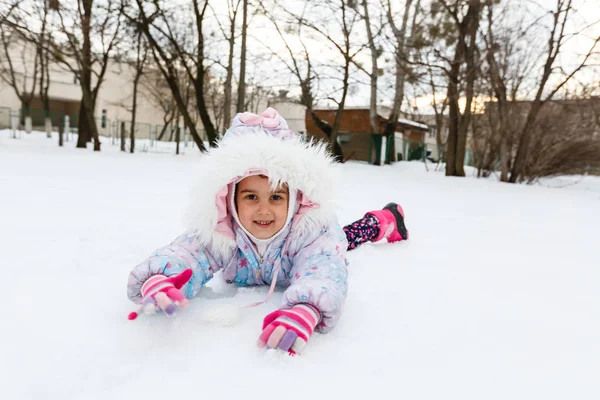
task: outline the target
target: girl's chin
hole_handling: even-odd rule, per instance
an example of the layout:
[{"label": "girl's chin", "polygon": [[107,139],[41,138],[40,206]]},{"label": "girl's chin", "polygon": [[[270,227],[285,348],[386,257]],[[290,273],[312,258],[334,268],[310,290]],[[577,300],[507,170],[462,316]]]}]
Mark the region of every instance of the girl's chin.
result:
[{"label": "girl's chin", "polygon": [[270,223],[265,225],[263,224],[253,223],[253,228],[251,232],[256,238],[264,240],[264,239],[268,239],[273,236],[276,232],[274,221]]}]

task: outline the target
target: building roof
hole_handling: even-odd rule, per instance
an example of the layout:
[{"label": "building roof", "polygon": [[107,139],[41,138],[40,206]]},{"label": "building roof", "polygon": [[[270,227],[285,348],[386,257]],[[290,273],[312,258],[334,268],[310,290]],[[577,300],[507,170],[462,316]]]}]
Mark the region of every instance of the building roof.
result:
[{"label": "building roof", "polygon": [[[429,126],[423,123],[418,122],[402,118],[399,118],[397,122],[401,124],[406,125],[413,126],[421,129],[428,130]],[[384,106],[377,106],[377,113],[382,119],[388,120],[391,113],[391,108]],[[359,106],[346,106],[343,110],[362,110],[369,111],[371,107]],[[337,110],[337,107],[323,107],[321,108],[316,108],[313,110],[318,111],[320,110],[325,111],[330,111]]]}]

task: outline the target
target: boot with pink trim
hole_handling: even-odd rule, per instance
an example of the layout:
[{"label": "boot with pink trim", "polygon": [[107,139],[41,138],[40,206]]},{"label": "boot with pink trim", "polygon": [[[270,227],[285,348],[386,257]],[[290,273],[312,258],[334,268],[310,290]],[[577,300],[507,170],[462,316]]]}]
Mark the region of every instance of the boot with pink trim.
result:
[{"label": "boot with pink trim", "polygon": [[371,242],[378,242],[384,238],[390,243],[404,240],[408,240],[408,231],[406,228],[404,221],[404,212],[401,206],[395,203],[388,203],[383,209],[369,212],[365,214],[365,216],[370,215],[374,216],[379,222],[379,235]]}]

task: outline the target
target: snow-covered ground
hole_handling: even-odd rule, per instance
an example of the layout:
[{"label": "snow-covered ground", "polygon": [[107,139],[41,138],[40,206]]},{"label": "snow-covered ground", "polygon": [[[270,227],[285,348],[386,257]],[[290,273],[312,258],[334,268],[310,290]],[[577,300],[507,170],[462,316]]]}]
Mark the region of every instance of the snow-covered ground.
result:
[{"label": "snow-covered ground", "polygon": [[227,328],[204,321],[204,311],[224,301],[242,305],[263,299],[268,288],[234,290],[215,278],[208,289],[175,319],[142,317],[132,322],[125,317],[136,307],[126,299],[126,280],[130,269],[157,248],[181,234],[187,193],[196,174],[197,152],[187,149],[186,154],[121,153],[105,139],[102,152],[74,149],[74,141],[59,149],[56,141],[36,132],[13,140],[9,131],[0,131],[0,247],[2,251],[3,309],[0,326],[0,399],[307,399],[311,398],[426,399],[600,399],[600,260],[598,232],[600,225],[600,177],[553,178],[535,186],[501,184],[492,179],[446,178],[442,172],[425,171],[422,163],[400,163],[382,168],[353,162],[340,166],[339,218],[346,224],[392,200],[403,204],[411,237],[407,243],[366,245],[349,254],[350,287],[345,312],[337,328],[328,335],[314,335],[303,356],[291,358],[255,348],[263,316],[275,308],[282,293],[277,292],[267,304],[248,310],[238,324]]}]

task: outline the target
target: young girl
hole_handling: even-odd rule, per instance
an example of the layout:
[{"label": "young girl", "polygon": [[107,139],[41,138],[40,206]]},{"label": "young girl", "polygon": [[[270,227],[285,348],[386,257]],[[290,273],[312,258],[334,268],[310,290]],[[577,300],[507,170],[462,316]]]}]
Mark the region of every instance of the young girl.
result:
[{"label": "young girl", "polygon": [[[193,193],[189,217],[189,232],[179,237],[167,246],[158,249],[153,255],[133,269],[128,280],[128,297],[146,313],[162,310],[168,315],[173,315],[178,307],[183,308],[221,268],[226,281],[241,286],[270,285],[269,297],[276,285],[286,287],[279,309],[266,316],[258,342],[259,347],[277,348],[292,354],[299,353],[306,344],[314,331],[327,332],[336,325],[341,314],[347,291],[346,251],[368,241],[375,242],[385,239],[390,242],[408,239],[401,207],[392,202],[382,209],[366,213],[363,218],[343,228],[339,226],[333,211],[331,160],[323,144],[307,143],[288,129],[286,121],[271,107],[261,115],[248,113],[238,114],[217,148],[202,156],[200,170],[204,173]],[[138,313],[130,313],[130,319],[134,319]]]}]

